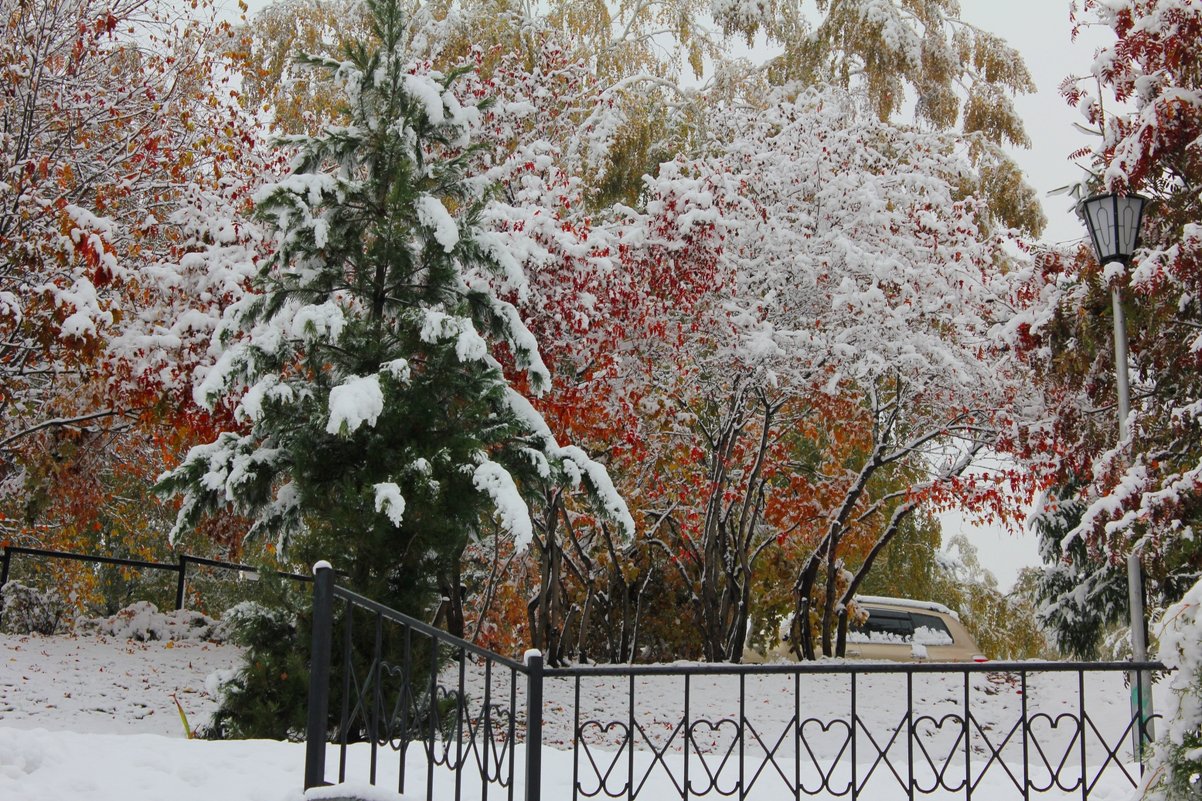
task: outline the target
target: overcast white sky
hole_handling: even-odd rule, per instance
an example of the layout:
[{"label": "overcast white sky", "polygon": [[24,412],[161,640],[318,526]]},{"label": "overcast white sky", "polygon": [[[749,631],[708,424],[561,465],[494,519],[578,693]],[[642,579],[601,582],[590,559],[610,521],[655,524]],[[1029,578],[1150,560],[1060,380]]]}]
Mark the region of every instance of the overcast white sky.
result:
[{"label": "overcast white sky", "polygon": [[[1084,173],[1067,159],[1068,154],[1092,143],[1091,137],[1074,128],[1073,122],[1084,122],[1077,110],[1068,106],[1059,95],[1058,86],[1066,76],[1088,74],[1095,47],[1114,38],[1105,30],[1085,30],[1074,44],[1070,36],[1069,0],[961,0],[962,18],[1001,37],[1022,54],[1037,87],[1037,93],[1018,98],[1016,105],[1025,122],[1033,146],[1028,150],[1013,150],[1013,154],[1026,173],[1028,181],[1039,193],[1048,221],[1043,240],[1050,243],[1078,242],[1085,234],[1072,209],[1072,200],[1064,196],[1047,197],[1049,191],[1079,180]],[[997,527],[977,527],[966,524],[958,513],[942,515],[945,539],[963,530],[978,549],[982,565],[994,572],[1003,591],[1009,591],[1020,568],[1039,563],[1034,536],[1023,533],[1009,532]]]},{"label": "overcast white sky", "polygon": [[1015,150],[1014,155],[1027,173],[1028,181],[1040,192],[1049,224],[1044,239],[1050,243],[1081,239],[1084,233],[1079,222],[1071,212],[1071,201],[1065,197],[1046,198],[1047,192],[1080,179],[1082,171],[1067,160],[1068,153],[1093,143],[1090,137],[1074,128],[1073,122],[1084,122],[1077,110],[1069,107],[1058,94],[1058,86],[1066,76],[1088,74],[1094,51],[1098,45],[1111,39],[1106,30],[1085,30],[1075,44],[1070,37],[1069,0],[961,0],[962,17],[968,21],[1000,36],[1021,53],[1035,81],[1038,93],[1019,97],[1016,104],[1026,124],[1033,147],[1029,150]]}]

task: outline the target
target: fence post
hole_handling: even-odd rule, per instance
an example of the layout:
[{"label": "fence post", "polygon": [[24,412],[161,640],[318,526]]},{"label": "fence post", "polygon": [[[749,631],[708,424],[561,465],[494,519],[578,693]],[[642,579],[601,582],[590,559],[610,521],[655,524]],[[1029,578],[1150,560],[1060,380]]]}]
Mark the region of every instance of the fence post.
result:
[{"label": "fence post", "polygon": [[186,584],[186,565],[188,557],[184,554],[180,554],[178,560],[178,575],[175,606],[176,611],[184,609],[184,604]]},{"label": "fence post", "polygon": [[524,660],[528,669],[527,678],[527,718],[525,748],[526,752],[525,801],[541,801],[541,762],[543,694],[543,656],[539,650],[527,650]]},{"label": "fence post", "polygon": [[3,589],[6,585],[8,581],[10,566],[11,550],[5,547],[2,559],[0,559],[0,622],[2,622],[4,602],[3,601]]},{"label": "fence post", "polygon": [[312,641],[306,739],[305,776],[304,789],[325,785],[325,763],[328,717],[330,665],[332,642],[333,588],[333,571],[329,562],[323,560],[314,564]]}]

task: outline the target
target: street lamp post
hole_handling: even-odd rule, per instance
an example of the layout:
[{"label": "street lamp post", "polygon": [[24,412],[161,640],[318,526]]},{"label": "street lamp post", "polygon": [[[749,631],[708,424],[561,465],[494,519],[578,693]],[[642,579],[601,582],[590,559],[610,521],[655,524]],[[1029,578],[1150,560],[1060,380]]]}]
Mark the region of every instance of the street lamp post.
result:
[{"label": "street lamp post", "polygon": [[[1146,199],[1138,195],[1101,194],[1087,198],[1081,202],[1078,210],[1087,227],[1097,257],[1101,265],[1114,262],[1130,266],[1138,241]],[[1120,442],[1127,440],[1130,403],[1126,328],[1118,285],[1111,290],[1118,403],[1118,434]],[[1133,661],[1147,662],[1147,648],[1142,567],[1137,549],[1133,548],[1127,560],[1130,626]],[[1141,749],[1143,737],[1152,738],[1152,704],[1150,678],[1146,672],[1140,670],[1137,681],[1132,681],[1132,701],[1133,717],[1139,716],[1141,730],[1133,733],[1137,757]]]}]

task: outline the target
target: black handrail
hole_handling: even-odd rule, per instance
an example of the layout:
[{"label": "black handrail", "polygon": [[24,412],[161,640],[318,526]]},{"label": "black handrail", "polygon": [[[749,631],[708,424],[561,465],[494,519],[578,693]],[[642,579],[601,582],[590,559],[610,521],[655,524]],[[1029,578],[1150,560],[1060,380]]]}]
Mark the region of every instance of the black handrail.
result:
[{"label": "black handrail", "polygon": [[[262,570],[253,566],[179,553],[175,563],[150,561],[94,554],[85,554],[30,547],[5,545],[0,556],[0,593],[9,580],[11,563],[15,556],[21,555],[47,559],[58,559],[173,572],[177,574],[175,609],[180,610],[184,608],[189,563],[202,566],[258,575]],[[284,571],[272,570],[273,574],[289,579],[310,582],[314,577]],[[2,621],[3,608],[0,603],[0,621]]]},{"label": "black handrail", "polygon": [[[188,555],[180,555],[179,559],[205,566],[217,568],[237,570],[246,573],[260,573],[263,569],[240,563],[235,563]],[[313,580],[312,576],[285,571],[271,570],[273,574],[281,577],[308,582]]]},{"label": "black handrail", "polygon": [[442,643],[454,649],[461,649],[476,656],[493,661],[510,669],[523,673],[527,672],[527,667],[516,661],[494,653],[469,641],[462,639],[434,626],[399,612],[339,585],[335,584],[333,588],[333,596],[341,598],[359,607],[376,613],[384,619],[399,623],[415,631],[437,639]]},{"label": "black handrail", "polygon": [[[8,559],[10,554],[23,554],[51,558],[119,565],[151,569],[161,569],[179,572],[179,564],[154,562],[118,557],[82,554],[19,546],[6,546],[4,558]],[[0,587],[5,582],[0,581]]]},{"label": "black handrail", "polygon": [[1046,673],[1079,671],[1084,667],[1091,671],[1106,672],[1146,671],[1157,672],[1167,670],[1166,666],[1157,661],[1139,662],[1117,661],[1087,663],[1046,661],[993,661],[965,663],[943,662],[918,662],[910,663],[825,660],[814,662],[786,662],[763,664],[705,663],[689,664],[661,664],[649,665],[617,664],[545,668],[544,675],[549,678],[562,677],[620,677],[704,675],[736,676],[741,675],[818,674],[929,673],[1004,673],[1031,672]]}]

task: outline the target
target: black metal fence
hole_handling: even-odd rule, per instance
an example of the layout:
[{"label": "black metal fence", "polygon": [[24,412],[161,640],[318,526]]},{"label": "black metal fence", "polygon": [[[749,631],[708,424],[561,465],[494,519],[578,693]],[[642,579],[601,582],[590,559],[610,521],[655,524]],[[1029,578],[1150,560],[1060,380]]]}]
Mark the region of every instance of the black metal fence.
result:
[{"label": "black metal fence", "polygon": [[[351,745],[361,743],[366,753],[359,767],[371,785],[382,783],[385,770],[399,794],[412,789],[410,756],[416,748],[427,800],[433,798],[439,781],[452,784],[453,798],[494,796],[515,799],[516,741],[540,744],[542,656],[533,653],[525,665],[502,657],[334,584],[331,568],[320,566],[315,570],[313,631],[306,751],[305,789],[326,784],[326,745],[331,740],[338,745],[337,781],[344,784],[353,770]],[[525,799],[539,799],[540,748],[525,750]],[[329,713],[331,698],[341,707],[332,730]],[[336,651],[336,676],[331,673],[331,657]],[[524,717],[519,707],[519,695],[527,702]]]},{"label": "black metal fence", "polygon": [[[236,572],[245,576],[257,576],[259,569],[248,565],[183,554],[177,554],[177,562],[156,562],[119,557],[75,553],[19,546],[7,546],[0,555],[0,598],[4,587],[9,581],[11,568],[17,557],[28,557],[38,560],[52,559],[175,573],[176,577],[174,607],[177,611],[185,607],[190,565],[196,567],[204,567]],[[313,577],[280,571],[273,571],[280,575],[294,580],[311,581]],[[0,603],[0,617],[4,608]]]},{"label": "black metal fence", "polygon": [[[573,777],[571,798],[803,798],[913,798],[918,795],[991,799],[1073,795],[1085,799],[1138,785],[1141,769],[1131,735],[1145,735],[1152,721],[1113,710],[1116,701],[1126,710],[1125,673],[1133,668],[1162,669],[1159,664],[1101,663],[880,664],[864,663],[587,667],[548,670],[547,681],[567,683],[566,691],[547,693],[572,698],[571,748]],[[592,716],[580,712],[586,682],[604,682],[625,696],[608,715]],[[1090,696],[1086,678],[1109,674],[1113,679],[1107,695]],[[832,714],[831,696],[846,704]],[[816,697],[821,714],[807,711]],[[1086,705],[1095,705],[1102,715],[1092,714]]]},{"label": "black metal fence", "polygon": [[[1159,663],[1065,663],[909,664],[819,663],[759,665],[691,665],[543,668],[541,655],[531,651],[524,664],[494,654],[337,586],[328,567],[319,568],[314,587],[314,625],[305,788],[326,784],[327,741],[338,744],[337,783],[364,779],[424,798],[624,799],[777,799],[806,797],[884,799],[929,796],[964,798],[1107,797],[1139,784],[1142,752],[1153,722],[1129,711],[1129,700],[1142,710],[1143,698],[1129,699],[1124,676],[1131,670],[1163,671]],[[543,756],[555,764],[547,773],[557,783],[544,794]],[[829,697],[846,698],[846,708],[832,716]],[[331,697],[341,707],[334,719],[329,716]]]}]

